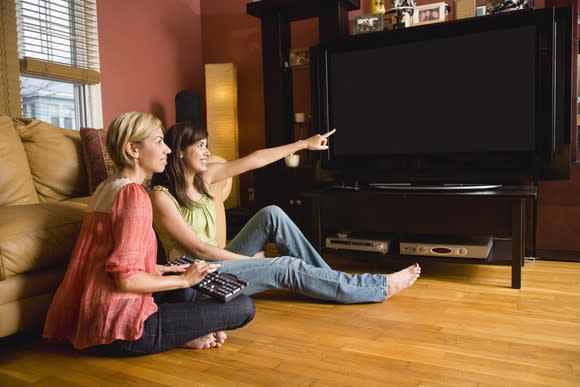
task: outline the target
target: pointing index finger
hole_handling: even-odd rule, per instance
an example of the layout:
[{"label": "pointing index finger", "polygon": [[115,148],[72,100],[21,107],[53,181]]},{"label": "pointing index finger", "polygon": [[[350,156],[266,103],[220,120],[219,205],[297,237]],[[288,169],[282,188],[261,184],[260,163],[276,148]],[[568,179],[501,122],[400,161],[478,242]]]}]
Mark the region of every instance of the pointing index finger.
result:
[{"label": "pointing index finger", "polygon": [[332,129],[332,130],[324,134],[322,134],[322,137],[327,138],[333,134],[336,130],[337,129]]}]

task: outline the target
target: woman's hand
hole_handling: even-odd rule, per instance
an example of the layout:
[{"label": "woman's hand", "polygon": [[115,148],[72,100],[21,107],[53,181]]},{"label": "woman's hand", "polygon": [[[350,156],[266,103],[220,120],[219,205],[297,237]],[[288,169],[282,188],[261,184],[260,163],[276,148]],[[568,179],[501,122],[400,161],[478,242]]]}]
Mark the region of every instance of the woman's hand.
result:
[{"label": "woman's hand", "polygon": [[222,265],[218,264],[211,264],[204,261],[199,260],[187,267],[183,274],[183,278],[186,282],[186,287],[190,287],[195,285],[199,283],[207,274],[214,272]]},{"label": "woman's hand", "polygon": [[266,252],[263,250],[257,252],[250,258],[265,258],[266,256]]},{"label": "woman's hand", "polygon": [[318,134],[311,137],[305,140],[307,149],[312,151],[317,150],[324,150],[328,149],[328,139],[336,130],[336,128],[324,134]]},{"label": "woman's hand", "polygon": [[180,274],[184,272],[190,265],[191,264],[173,265],[174,266],[166,265],[161,265],[157,264],[156,267],[156,271],[157,275],[163,275],[166,273],[173,273]]}]

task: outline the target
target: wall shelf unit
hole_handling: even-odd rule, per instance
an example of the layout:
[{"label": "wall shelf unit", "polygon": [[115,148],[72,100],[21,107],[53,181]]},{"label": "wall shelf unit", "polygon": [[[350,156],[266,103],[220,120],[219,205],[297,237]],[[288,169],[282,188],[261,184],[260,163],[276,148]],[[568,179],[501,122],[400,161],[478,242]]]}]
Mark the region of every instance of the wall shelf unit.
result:
[{"label": "wall shelf unit", "polygon": [[291,44],[291,22],[317,17],[319,24],[319,38],[321,42],[329,41],[348,35],[349,31],[348,11],[360,8],[360,0],[262,0],[247,4],[247,13],[261,19],[264,93],[264,106],[266,137],[266,146],[270,147],[280,145],[294,141],[293,113],[292,70],[288,67]]}]

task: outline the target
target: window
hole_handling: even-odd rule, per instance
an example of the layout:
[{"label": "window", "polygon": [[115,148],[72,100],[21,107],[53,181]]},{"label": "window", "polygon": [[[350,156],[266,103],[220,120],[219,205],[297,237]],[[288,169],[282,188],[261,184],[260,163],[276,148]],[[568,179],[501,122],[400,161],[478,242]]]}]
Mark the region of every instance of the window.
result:
[{"label": "window", "polygon": [[16,19],[20,68],[20,90],[23,116],[39,119],[61,127],[77,129],[83,126],[102,127],[99,81],[100,83],[96,10],[96,0],[16,0]]},{"label": "window", "polygon": [[82,111],[76,109],[76,101],[83,101],[82,93],[83,85],[22,76],[21,79],[21,89],[23,116],[36,118],[47,122],[51,122],[53,125],[73,129],[78,129],[81,125],[87,126],[80,117]]}]

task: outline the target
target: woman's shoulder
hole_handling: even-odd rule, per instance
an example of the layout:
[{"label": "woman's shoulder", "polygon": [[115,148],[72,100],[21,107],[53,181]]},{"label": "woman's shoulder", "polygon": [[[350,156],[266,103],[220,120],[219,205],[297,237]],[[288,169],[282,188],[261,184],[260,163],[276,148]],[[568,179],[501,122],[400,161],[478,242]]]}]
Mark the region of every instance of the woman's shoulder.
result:
[{"label": "woman's shoulder", "polygon": [[110,212],[114,204],[118,198],[122,198],[125,200],[134,200],[147,198],[147,194],[142,185],[134,182],[127,178],[122,178],[115,176],[111,176],[100,184],[99,186],[92,196],[89,206],[90,209],[99,211]]},{"label": "woman's shoulder", "polygon": [[166,187],[162,185],[154,185],[151,189],[150,193],[157,192],[165,192],[169,194],[169,189]]},{"label": "woman's shoulder", "polygon": [[154,185],[149,191],[149,195],[153,201],[157,198],[166,198],[168,197],[174,201],[176,200],[174,196],[169,190],[167,187],[160,185]]},{"label": "woman's shoulder", "polygon": [[180,207],[178,202],[176,198],[172,194],[167,187],[160,185],[153,186],[149,192],[149,195],[154,205],[158,203],[163,203],[163,202],[167,203],[166,200],[168,198],[178,207]]}]

